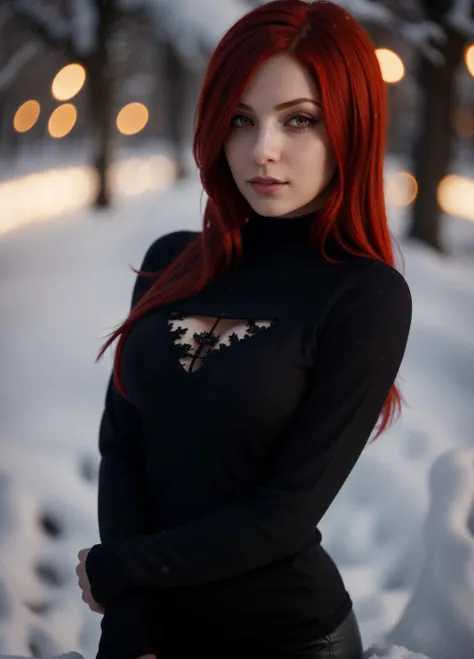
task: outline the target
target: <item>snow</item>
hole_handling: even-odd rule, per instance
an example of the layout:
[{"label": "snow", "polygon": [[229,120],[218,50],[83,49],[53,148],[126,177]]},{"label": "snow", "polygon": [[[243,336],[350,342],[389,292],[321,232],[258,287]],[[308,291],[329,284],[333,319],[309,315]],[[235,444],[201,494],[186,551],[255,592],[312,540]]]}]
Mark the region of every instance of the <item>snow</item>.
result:
[{"label": "snow", "polygon": [[[397,34],[401,34],[408,43],[436,65],[444,64],[444,59],[436,45],[442,44],[446,38],[445,30],[439,25],[431,21],[422,19],[418,20],[404,20],[400,17],[389,6],[369,0],[334,0],[338,4],[344,7],[358,20],[362,22],[372,22],[388,29]],[[424,15],[422,4],[410,2],[406,4],[410,11],[420,16]]]},{"label": "snow", "polygon": [[[203,58],[203,50],[207,56],[225,33],[249,8],[243,0],[199,0],[199,2],[192,0],[141,0],[141,4],[148,9],[155,23],[160,34],[165,34],[186,59],[191,67],[200,69],[205,62]],[[132,4],[140,4],[139,0],[132,0]]]},{"label": "snow", "polygon": [[68,21],[63,18],[60,13],[47,4],[33,0],[13,0],[10,6],[14,12],[23,14],[32,18],[40,25],[47,28],[49,33],[58,41],[66,41],[70,35],[70,27]]},{"label": "snow", "polygon": [[71,33],[73,36],[77,52],[82,53],[90,53],[94,47],[95,38],[97,34],[97,24],[98,20],[97,11],[97,3],[81,0],[69,0],[70,24]]},{"label": "snow", "polygon": [[[118,6],[126,10],[143,9],[148,11],[160,35],[166,35],[188,61],[189,65],[199,68],[204,64],[203,53],[209,53],[230,26],[242,16],[249,7],[241,0],[201,0],[197,3],[192,0],[124,0],[119,0]],[[29,17],[42,27],[58,42],[71,42],[80,56],[88,55],[94,47],[94,38],[97,19],[96,9],[92,0],[73,0],[69,3],[70,15],[69,20],[62,19],[61,14],[42,0],[12,0],[12,9]]]},{"label": "snow", "polygon": [[[43,659],[83,659],[83,657],[79,654],[75,652],[68,652],[70,653],[61,654],[60,656],[52,657],[43,657]],[[14,656],[10,655],[6,656],[7,655],[2,655],[1,654],[0,659],[24,659],[24,657]]]},{"label": "snow", "polygon": [[[128,265],[139,266],[147,246],[159,235],[179,228],[200,228],[201,190],[198,181],[183,181],[167,189],[121,199],[116,208],[97,216],[85,209],[47,222],[37,222],[2,235],[0,241],[0,362],[0,651],[4,656],[94,658],[100,631],[100,617],[89,610],[81,600],[75,572],[78,550],[99,542],[96,521],[97,433],[112,357],[110,350],[99,364],[93,362],[103,339],[127,313],[134,276]],[[413,326],[399,380],[409,406],[396,426],[367,448],[320,526],[324,545],[339,566],[353,600],[366,648],[365,659],[471,659],[474,645],[474,512],[474,448],[472,440],[474,377],[474,262],[466,254],[443,258],[420,246],[401,241],[414,302]],[[474,243],[474,223],[447,218],[448,237],[454,245]],[[402,211],[391,209],[392,228],[400,239],[406,220]],[[399,165],[388,161],[388,169]]]},{"label": "snow", "polygon": [[39,49],[38,44],[34,42],[30,42],[22,45],[3,65],[0,71],[0,91],[6,90],[13,81],[25,64],[36,55]]},{"label": "snow", "polygon": [[418,50],[435,65],[442,66],[445,62],[444,58],[440,51],[436,46],[442,46],[446,39],[446,34],[443,28],[439,25],[431,21],[425,20],[415,22],[404,22],[402,29],[402,33],[407,42],[414,48]]},{"label": "snow", "polygon": [[472,0],[452,0],[451,7],[447,14],[446,21],[453,29],[458,31],[470,39],[474,39],[474,17]]},{"label": "snow", "polygon": [[369,21],[380,24],[384,24],[391,25],[393,18],[393,14],[389,8],[380,3],[369,0],[335,0],[337,4],[343,6],[356,18],[361,21]]},{"label": "snow", "polygon": [[[97,432],[111,361],[110,351],[98,365],[93,361],[104,338],[126,314],[134,278],[128,266],[138,267],[147,246],[159,235],[178,228],[200,228],[201,189],[196,181],[122,200],[119,207],[98,217],[85,210],[0,235],[0,362],[0,653],[0,659],[20,659],[31,655],[64,659],[94,658],[100,631],[100,618],[82,603],[75,575],[77,551],[98,542],[96,520]],[[413,327],[399,380],[409,406],[396,426],[367,448],[321,525],[324,545],[341,569],[361,627],[367,659],[471,659],[474,642],[474,459],[472,402],[474,391],[474,262],[461,254],[445,259],[419,245],[402,243],[414,305]],[[166,32],[188,60],[196,62],[249,7],[241,0],[173,0],[120,0],[123,7],[147,6],[158,30]],[[31,0],[16,0],[15,4],[36,17],[59,40],[72,35],[80,53],[89,51],[95,16],[89,3],[75,0],[72,25],[62,22],[52,8]],[[433,59],[443,32],[431,22],[421,21],[403,25],[404,36]],[[341,1],[358,19],[393,25],[393,15],[380,5],[366,0]],[[456,0],[446,22],[471,38],[474,31],[468,0]],[[447,231],[455,244],[474,242],[474,224],[449,218]],[[34,53],[32,44],[21,49],[0,75],[0,86]],[[406,218],[393,208],[391,218],[394,231],[401,236]]]},{"label": "snow", "polygon": [[4,3],[0,8],[0,31],[4,27],[8,20],[10,15],[10,9]]},{"label": "snow", "polygon": [[69,0],[67,18],[59,11],[43,0],[11,0],[10,8],[15,13],[27,17],[48,34],[54,42],[66,44],[68,48],[73,47],[78,56],[87,56],[93,51],[96,32],[97,12],[92,0]]}]

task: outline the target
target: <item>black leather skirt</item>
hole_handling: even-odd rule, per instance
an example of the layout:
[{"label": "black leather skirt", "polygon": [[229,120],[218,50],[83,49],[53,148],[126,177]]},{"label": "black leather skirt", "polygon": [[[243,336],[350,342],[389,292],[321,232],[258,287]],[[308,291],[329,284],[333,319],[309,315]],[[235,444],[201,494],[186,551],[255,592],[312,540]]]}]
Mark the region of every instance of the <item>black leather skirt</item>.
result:
[{"label": "black leather skirt", "polygon": [[305,647],[286,654],[285,659],[328,659],[362,659],[363,655],[363,647],[359,627],[353,609],[341,624],[334,630],[324,637],[308,643]]},{"label": "black leather skirt", "polygon": [[190,659],[198,656],[203,659],[363,659],[363,647],[358,622],[352,609],[345,620],[329,634],[304,644],[283,650],[278,648],[271,649],[242,644],[238,641],[224,644],[193,643],[188,647],[185,640],[176,636],[157,653],[158,659]]}]

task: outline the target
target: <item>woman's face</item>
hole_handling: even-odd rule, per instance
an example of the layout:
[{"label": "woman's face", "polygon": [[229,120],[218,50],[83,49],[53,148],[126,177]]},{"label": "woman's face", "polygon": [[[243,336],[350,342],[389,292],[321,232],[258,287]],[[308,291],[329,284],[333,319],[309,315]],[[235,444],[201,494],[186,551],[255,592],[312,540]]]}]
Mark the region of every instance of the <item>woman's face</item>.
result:
[{"label": "woman's face", "polygon": [[[271,57],[262,64],[252,78],[240,100],[232,120],[232,127],[224,148],[227,160],[237,187],[253,209],[261,215],[291,217],[311,212],[320,206],[318,197],[330,180],[335,170],[335,159],[330,149],[322,117],[319,93],[310,75],[300,63],[287,54],[280,54]],[[285,184],[278,186],[253,186],[249,180],[259,177],[274,177]],[[284,103],[286,107],[277,107]]]}]

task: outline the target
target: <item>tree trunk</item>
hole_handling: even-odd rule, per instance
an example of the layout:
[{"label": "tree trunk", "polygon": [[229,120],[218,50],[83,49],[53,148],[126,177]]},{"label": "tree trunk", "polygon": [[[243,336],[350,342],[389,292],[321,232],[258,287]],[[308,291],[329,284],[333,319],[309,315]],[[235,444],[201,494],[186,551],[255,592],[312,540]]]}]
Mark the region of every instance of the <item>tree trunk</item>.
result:
[{"label": "tree trunk", "polygon": [[439,183],[448,174],[451,161],[453,137],[452,118],[457,99],[456,88],[456,69],[462,58],[464,42],[461,36],[449,28],[445,28],[447,39],[440,49],[445,61],[445,65],[437,66],[421,55],[417,76],[421,97],[421,104],[418,123],[418,131],[413,150],[414,175],[418,183],[418,194],[414,203],[408,235],[430,246],[441,253],[445,251],[441,240],[441,210],[437,201]]},{"label": "tree trunk", "polygon": [[98,21],[97,22],[96,48],[88,63],[89,85],[89,106],[92,123],[94,153],[93,158],[93,166],[96,171],[98,185],[97,194],[93,204],[98,208],[110,207],[111,199],[111,193],[109,177],[109,167],[111,159],[113,135],[114,83],[114,71],[110,56],[110,37],[112,28],[115,0],[96,0]]},{"label": "tree trunk", "polygon": [[185,92],[188,82],[186,70],[176,49],[172,43],[166,41],[163,45],[163,67],[165,75],[166,86],[167,116],[168,133],[174,148],[174,154],[177,161],[177,179],[181,179],[185,177],[186,173],[186,167],[184,159],[185,135],[186,105]]},{"label": "tree trunk", "polygon": [[110,94],[107,93],[109,85],[106,80],[107,76],[94,69],[96,65],[92,64],[89,69],[89,99],[90,113],[92,121],[93,145],[94,152],[92,158],[92,166],[96,172],[97,184],[97,191],[94,205],[99,208],[108,207],[111,202],[111,194],[109,178],[109,169],[112,147],[112,130],[111,101]]}]

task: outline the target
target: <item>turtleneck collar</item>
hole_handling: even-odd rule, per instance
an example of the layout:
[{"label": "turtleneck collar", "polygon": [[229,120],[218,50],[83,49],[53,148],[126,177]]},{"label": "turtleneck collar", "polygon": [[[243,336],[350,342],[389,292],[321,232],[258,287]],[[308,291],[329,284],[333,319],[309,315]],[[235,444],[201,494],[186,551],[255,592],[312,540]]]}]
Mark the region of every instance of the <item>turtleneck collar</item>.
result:
[{"label": "turtleneck collar", "polygon": [[294,256],[299,256],[310,253],[309,244],[309,229],[316,216],[315,212],[293,217],[263,216],[252,210],[248,220],[241,231],[243,246],[244,259],[255,257],[260,258],[275,256],[290,258]]}]

